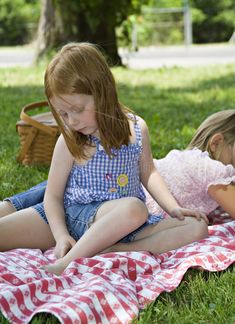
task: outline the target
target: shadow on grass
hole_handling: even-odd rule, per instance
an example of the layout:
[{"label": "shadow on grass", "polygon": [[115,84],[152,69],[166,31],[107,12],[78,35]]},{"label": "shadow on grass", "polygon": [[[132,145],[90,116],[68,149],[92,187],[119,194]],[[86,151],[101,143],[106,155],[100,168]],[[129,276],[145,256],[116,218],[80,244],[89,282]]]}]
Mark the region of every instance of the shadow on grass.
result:
[{"label": "shadow on grass", "polygon": [[[153,84],[152,77],[149,83],[146,80],[147,72],[134,72],[140,81],[135,85],[127,81],[124,84],[125,77],[125,73],[133,73],[133,71],[128,72],[123,70],[123,75],[122,80],[118,83],[118,87],[120,100],[145,119],[149,127],[153,156],[158,158],[162,157],[169,151],[174,148],[181,149],[185,148],[193,135],[194,131],[207,116],[218,110],[235,107],[234,84],[234,73],[228,73],[220,77],[203,78],[193,82],[189,82],[187,86],[172,86],[170,82],[166,88]],[[40,181],[44,180],[47,175],[48,168],[34,167],[26,168],[21,166],[16,163],[15,158],[19,149],[19,139],[15,127],[16,122],[19,118],[21,108],[26,104],[37,101],[45,100],[44,91],[42,86],[26,85],[28,86],[22,86],[0,87],[1,108],[0,111],[0,176],[3,182],[0,198],[20,190],[24,190]],[[155,70],[149,72],[153,78],[160,78],[162,71]],[[142,74],[145,79],[142,81]]]}]

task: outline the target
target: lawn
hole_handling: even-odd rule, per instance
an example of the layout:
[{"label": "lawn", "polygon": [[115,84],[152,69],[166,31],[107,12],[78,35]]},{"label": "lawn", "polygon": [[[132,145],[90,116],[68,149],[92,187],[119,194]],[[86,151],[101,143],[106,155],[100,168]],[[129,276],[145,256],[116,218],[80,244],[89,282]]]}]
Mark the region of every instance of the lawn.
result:
[{"label": "lawn", "polygon": [[[189,68],[191,69],[178,68],[135,71],[122,68],[114,68],[113,71],[117,81],[120,99],[123,103],[145,118],[150,130],[152,148],[154,157],[162,157],[173,148],[183,149],[189,141],[194,131],[205,117],[216,111],[235,107],[234,83],[235,77],[235,65]],[[199,272],[195,270],[188,271],[180,286],[173,293],[164,293],[139,316],[141,317],[135,323],[235,323],[235,267],[231,266],[228,270],[220,273]],[[24,104],[45,99],[43,89],[43,74],[44,66],[30,68],[6,68],[0,69],[0,174],[1,184],[0,199],[33,186],[47,177],[48,167],[25,167],[17,164],[16,158],[19,147],[18,137],[15,128],[15,124],[18,119],[21,108]],[[31,323],[59,323],[53,316],[40,315],[34,318]],[[0,322],[5,324],[4,317],[0,318]]]}]

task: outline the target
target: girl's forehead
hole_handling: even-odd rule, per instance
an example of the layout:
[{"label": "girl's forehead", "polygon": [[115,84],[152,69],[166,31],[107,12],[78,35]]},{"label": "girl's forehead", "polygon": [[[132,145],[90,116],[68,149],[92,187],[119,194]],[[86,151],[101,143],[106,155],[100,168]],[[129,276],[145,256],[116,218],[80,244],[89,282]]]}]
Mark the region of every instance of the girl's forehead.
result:
[{"label": "girl's forehead", "polygon": [[68,108],[76,106],[80,106],[85,105],[91,102],[93,102],[93,96],[84,94],[66,94],[64,95],[59,95],[53,96],[50,100],[50,101],[53,106],[54,107],[58,109],[63,108]]}]

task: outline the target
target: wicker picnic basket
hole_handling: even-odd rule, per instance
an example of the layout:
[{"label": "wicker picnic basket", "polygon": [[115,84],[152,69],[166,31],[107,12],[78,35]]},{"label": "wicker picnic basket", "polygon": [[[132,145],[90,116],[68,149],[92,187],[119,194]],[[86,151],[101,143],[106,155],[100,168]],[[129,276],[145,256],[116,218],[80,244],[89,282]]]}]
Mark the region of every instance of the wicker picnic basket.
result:
[{"label": "wicker picnic basket", "polygon": [[42,107],[48,107],[48,103],[46,101],[42,101],[29,104],[23,107],[20,116],[21,120],[16,123],[16,129],[19,135],[21,148],[18,156],[17,160],[24,165],[50,165],[55,144],[60,134],[58,126],[51,112],[42,113],[33,116],[29,116],[26,112]]}]

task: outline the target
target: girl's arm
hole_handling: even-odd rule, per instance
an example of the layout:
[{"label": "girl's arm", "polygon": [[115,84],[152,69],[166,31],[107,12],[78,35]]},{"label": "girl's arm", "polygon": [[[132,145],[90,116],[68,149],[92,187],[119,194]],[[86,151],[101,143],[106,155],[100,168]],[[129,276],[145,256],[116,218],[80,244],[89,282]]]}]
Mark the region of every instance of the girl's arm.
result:
[{"label": "girl's arm", "polygon": [[45,194],[44,201],[45,210],[48,221],[54,237],[57,242],[64,235],[69,236],[65,221],[64,206],[64,193],[67,180],[69,174],[72,167],[74,161],[73,157],[68,149],[64,139],[62,135],[58,138],[54,151],[51,165],[48,178],[48,182]]},{"label": "girl's arm", "polygon": [[164,180],[155,167],[153,161],[150,144],[148,128],[144,120],[140,118],[139,121],[141,127],[142,133],[142,137],[143,149],[140,164],[140,171],[141,181],[148,191],[163,209],[170,215],[182,219],[186,216],[194,216],[198,219],[203,218],[208,223],[206,216],[202,213],[192,210],[180,207],[170,192]]},{"label": "girl's arm", "polygon": [[235,183],[231,183],[233,184],[225,185],[211,185],[208,190],[208,193],[212,199],[214,199],[231,217],[235,219]]}]

